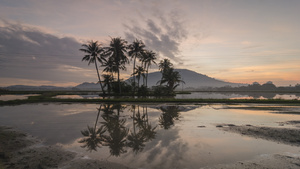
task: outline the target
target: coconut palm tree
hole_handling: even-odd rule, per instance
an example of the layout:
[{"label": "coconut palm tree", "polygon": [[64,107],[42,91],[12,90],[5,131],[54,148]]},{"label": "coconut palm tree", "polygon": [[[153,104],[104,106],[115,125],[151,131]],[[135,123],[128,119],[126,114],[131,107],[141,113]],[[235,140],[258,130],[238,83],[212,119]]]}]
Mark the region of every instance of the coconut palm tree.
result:
[{"label": "coconut palm tree", "polygon": [[156,61],[156,53],[152,51],[146,50],[143,55],[142,60],[142,61],[144,64],[144,66],[146,70],[146,89],[147,87],[148,73],[149,67],[153,64],[151,63],[156,64],[155,59]]},{"label": "coconut palm tree", "polygon": [[161,60],[159,64],[159,69],[162,74],[162,75],[161,82],[162,80],[164,75],[168,69],[173,68],[173,64],[171,63],[169,59],[163,59],[165,60]]},{"label": "coconut palm tree", "polygon": [[116,68],[117,68],[118,79],[119,87],[119,92],[121,95],[121,91],[120,74],[120,69],[122,70],[126,70],[125,64],[128,63],[129,63],[129,61],[126,55],[127,43],[127,41],[119,37],[115,38],[111,38],[111,41],[109,47],[107,48],[106,55],[106,56],[110,57],[107,59],[111,59],[111,61]]},{"label": "coconut palm tree", "polygon": [[145,78],[145,69],[141,66],[137,66],[135,69],[134,73],[132,74],[137,77],[138,83],[138,87],[139,89],[140,79],[141,77]]},{"label": "coconut palm tree", "polygon": [[105,60],[102,66],[104,67],[103,71],[111,74],[111,75],[114,80],[114,73],[117,73],[118,71],[118,69],[114,63],[113,58],[107,58],[109,59]]},{"label": "coconut palm tree", "polygon": [[185,83],[182,79],[181,81],[181,76],[178,71],[174,71],[174,69],[172,68],[168,68],[170,69],[165,70],[164,74],[163,72],[162,80],[159,81],[161,85],[162,84],[166,83],[166,85],[170,94],[174,91],[176,87],[180,85],[180,83]]},{"label": "coconut palm tree", "polygon": [[97,60],[98,61],[102,64],[103,64],[103,60],[105,60],[102,54],[103,54],[103,50],[104,51],[100,44],[99,45],[98,41],[91,41],[87,43],[89,44],[83,44],[82,46],[83,48],[78,50],[85,52],[83,53],[87,53],[86,54],[82,59],[82,61],[88,61],[88,65],[90,65],[90,63],[94,63],[95,65],[96,71],[97,69],[98,81],[99,83],[102,91],[105,96],[105,92],[102,85],[97,64]]},{"label": "coconut palm tree", "polygon": [[104,88],[107,87],[107,90],[109,96],[111,91],[113,79],[112,75],[107,74],[103,74],[102,76],[104,80],[103,81],[104,85],[103,86]]},{"label": "coconut palm tree", "polygon": [[[136,61],[137,58],[140,59],[142,58],[142,55],[144,51],[145,46],[144,43],[140,40],[136,39],[133,43],[128,46],[129,52],[128,50],[128,55],[134,60],[133,67],[133,72],[132,74],[134,74]],[[133,85],[134,83],[133,90],[134,88],[133,92],[134,94],[135,86],[135,76],[133,75]]]}]

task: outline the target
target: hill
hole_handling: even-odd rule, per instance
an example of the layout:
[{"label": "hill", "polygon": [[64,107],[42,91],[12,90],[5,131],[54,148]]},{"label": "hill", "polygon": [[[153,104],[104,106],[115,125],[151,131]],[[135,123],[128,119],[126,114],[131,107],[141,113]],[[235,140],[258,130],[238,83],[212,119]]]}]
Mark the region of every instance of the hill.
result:
[{"label": "hill", "polygon": [[[207,76],[187,69],[175,69],[175,71],[177,71],[180,73],[182,80],[186,83],[182,85],[184,89],[203,89],[211,87],[217,87],[230,86],[235,87],[242,86],[246,86],[249,84],[232,83],[219,80]],[[154,73],[149,73],[148,78],[148,87],[154,86],[158,84],[155,84],[160,80],[162,75],[161,74],[160,72],[152,72]],[[181,84],[178,88],[179,89],[183,88],[182,87]],[[128,82],[132,77],[126,80]],[[142,84],[142,80],[140,80],[141,85]]]}]

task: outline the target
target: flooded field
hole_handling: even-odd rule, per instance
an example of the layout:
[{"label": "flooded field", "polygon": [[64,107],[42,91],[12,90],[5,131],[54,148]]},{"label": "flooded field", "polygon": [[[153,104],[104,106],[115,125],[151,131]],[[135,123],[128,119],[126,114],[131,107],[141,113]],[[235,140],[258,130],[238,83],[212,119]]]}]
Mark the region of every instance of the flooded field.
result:
[{"label": "flooded field", "polygon": [[6,101],[20,99],[20,100],[25,99],[26,99],[30,96],[37,96],[40,94],[29,94],[25,95],[0,95],[0,100],[2,101]]},{"label": "flooded field", "polygon": [[243,125],[295,129],[299,129],[300,113],[300,106],[294,106],[253,104],[237,104],[233,105],[219,104],[182,105],[168,104],[66,104],[50,103],[48,104],[28,104],[16,106],[0,106],[0,124],[14,127],[44,140],[46,145],[60,145],[66,149],[80,153],[86,158],[90,158],[119,163],[134,168],[196,168],[213,166],[219,164],[227,164],[245,160],[249,160],[270,154],[287,154],[291,156],[300,156],[300,147],[268,140],[225,131],[217,126],[221,124]]}]

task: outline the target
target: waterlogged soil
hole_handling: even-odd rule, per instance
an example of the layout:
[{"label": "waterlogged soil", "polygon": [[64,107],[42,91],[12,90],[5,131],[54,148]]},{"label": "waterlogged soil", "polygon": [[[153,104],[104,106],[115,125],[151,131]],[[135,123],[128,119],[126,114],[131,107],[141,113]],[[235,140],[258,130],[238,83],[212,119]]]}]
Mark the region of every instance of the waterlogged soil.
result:
[{"label": "waterlogged soil", "polygon": [[[237,133],[248,136],[256,138],[260,138],[263,139],[280,143],[289,144],[289,145],[300,146],[300,129],[288,128],[284,128],[264,127],[248,125],[239,125],[239,126],[232,124],[217,124],[219,125],[215,126],[225,131]],[[286,124],[290,124],[292,122],[297,124],[298,121],[288,121],[290,122],[286,122]]]},{"label": "waterlogged soil", "polygon": [[0,126],[0,168],[15,169],[42,169],[53,168],[76,169],[128,169],[128,167],[116,163],[112,163],[107,161],[103,161],[91,159],[80,155],[74,152],[67,151],[59,146],[46,146],[39,140],[22,132],[16,131],[8,127]]},{"label": "waterlogged soil", "polygon": [[[259,139],[263,139],[276,142],[290,145],[295,146],[300,146],[300,129],[282,128],[264,127],[248,125],[221,124],[217,124],[216,127],[223,131],[236,133],[247,136],[252,137]],[[273,168],[279,169],[284,168],[296,169],[300,168],[300,155],[291,154],[293,155],[285,154],[275,154],[271,155],[267,153],[266,155],[262,155],[258,158],[254,159],[250,161],[245,161],[239,162],[232,164],[224,164],[208,167],[216,169],[227,168],[254,168],[258,169]],[[290,121],[286,122],[281,123],[283,124],[292,125],[299,125],[300,121]]]}]

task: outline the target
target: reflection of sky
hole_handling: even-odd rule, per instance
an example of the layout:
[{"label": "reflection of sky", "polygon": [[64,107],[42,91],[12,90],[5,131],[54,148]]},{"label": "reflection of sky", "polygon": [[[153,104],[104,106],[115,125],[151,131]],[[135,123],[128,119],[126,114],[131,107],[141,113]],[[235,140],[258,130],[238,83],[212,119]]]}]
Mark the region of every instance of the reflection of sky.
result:
[{"label": "reflection of sky", "polygon": [[[80,131],[86,129],[87,125],[91,126],[94,125],[99,105],[93,104],[50,104],[30,104],[15,106],[6,106],[0,107],[0,124],[12,126],[45,140],[49,144],[54,144],[58,143],[68,149],[80,152],[93,158],[101,159],[105,159],[138,168],[198,168],[215,164],[232,162],[251,159],[262,154],[279,153],[284,152],[299,153],[299,148],[259,139],[247,137],[243,137],[238,134],[228,133],[217,129],[214,125],[219,123],[248,124],[263,126],[290,127],[292,126],[279,126],[278,122],[282,122],[292,120],[300,120],[300,115],[273,113],[271,112],[290,111],[299,111],[300,108],[296,106],[284,106],[280,108],[275,105],[269,105],[272,109],[266,110],[267,105],[245,104],[246,105],[202,104],[201,106],[187,105],[181,106],[179,114],[179,120],[175,120],[175,125],[167,130],[162,129],[158,124],[158,119],[162,112],[158,108],[162,106],[166,107],[166,104],[158,105],[151,105],[147,108],[149,117],[149,122],[153,127],[157,126],[156,130],[157,134],[155,139],[146,143],[144,150],[141,153],[135,154],[130,149],[119,158],[110,156],[108,147],[104,147],[93,153],[87,153],[77,142],[81,136]],[[121,115],[121,117],[127,119],[126,125],[132,132],[132,114],[127,107]],[[140,105],[140,111],[142,111],[144,105]],[[104,121],[100,117],[99,122]],[[203,129],[197,126],[205,126]],[[257,109],[249,109],[253,107]]]},{"label": "reflection of sky", "polygon": [[3,101],[13,100],[20,99],[27,99],[28,97],[29,96],[36,96],[39,94],[29,94],[31,95],[0,95],[0,100]]}]

